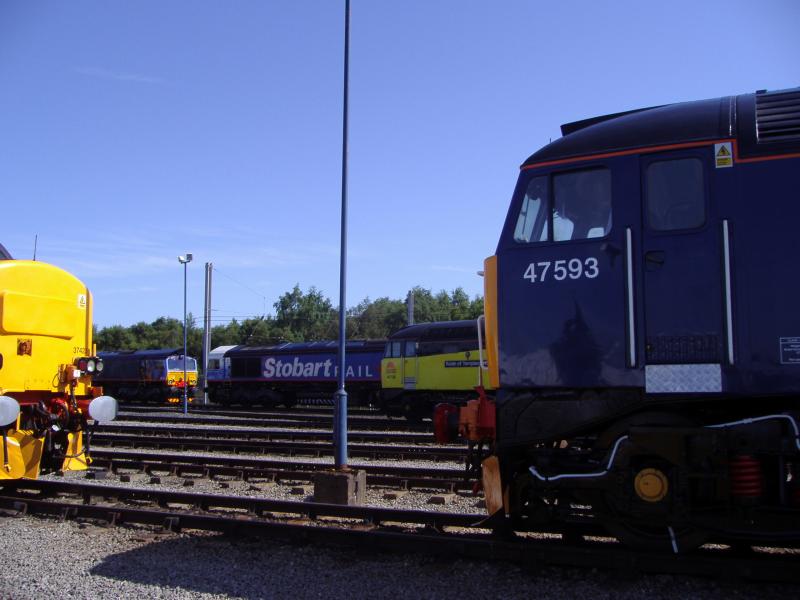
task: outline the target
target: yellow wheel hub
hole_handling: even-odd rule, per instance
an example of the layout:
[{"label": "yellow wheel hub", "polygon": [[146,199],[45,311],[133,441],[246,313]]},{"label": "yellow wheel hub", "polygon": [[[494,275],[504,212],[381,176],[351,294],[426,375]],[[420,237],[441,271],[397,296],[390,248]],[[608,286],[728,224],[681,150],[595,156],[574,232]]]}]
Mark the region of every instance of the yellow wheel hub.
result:
[{"label": "yellow wheel hub", "polygon": [[660,470],[653,468],[642,469],[636,476],[634,483],[634,487],[637,494],[642,500],[649,502],[659,502],[667,495],[669,486],[667,476]]}]

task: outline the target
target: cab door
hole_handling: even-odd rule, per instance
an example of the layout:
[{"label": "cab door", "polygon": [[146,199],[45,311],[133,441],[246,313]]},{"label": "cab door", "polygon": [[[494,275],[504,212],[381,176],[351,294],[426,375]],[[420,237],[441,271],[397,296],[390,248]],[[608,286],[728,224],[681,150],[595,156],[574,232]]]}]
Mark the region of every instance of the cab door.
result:
[{"label": "cab door", "polygon": [[644,323],[644,357],[646,392],[652,393],[721,392],[721,365],[723,358],[724,333],[723,326],[721,231],[715,222],[711,202],[711,153],[706,149],[649,155],[641,160],[642,190],[642,268]]},{"label": "cab door", "polygon": [[403,388],[409,390],[415,390],[417,387],[418,367],[417,346],[417,342],[412,340],[407,340],[404,342],[403,355]]},{"label": "cab door", "polygon": [[628,330],[635,314],[627,300],[633,279],[629,253],[631,232],[639,228],[639,160],[624,156],[575,164],[559,165],[521,174],[497,254],[497,300],[499,352],[499,378],[502,389],[639,387],[643,376],[632,347],[638,339]]},{"label": "cab door", "polygon": [[381,362],[381,386],[383,390],[396,389],[402,389],[403,377],[402,341],[398,340],[391,340],[387,342],[384,357]]}]

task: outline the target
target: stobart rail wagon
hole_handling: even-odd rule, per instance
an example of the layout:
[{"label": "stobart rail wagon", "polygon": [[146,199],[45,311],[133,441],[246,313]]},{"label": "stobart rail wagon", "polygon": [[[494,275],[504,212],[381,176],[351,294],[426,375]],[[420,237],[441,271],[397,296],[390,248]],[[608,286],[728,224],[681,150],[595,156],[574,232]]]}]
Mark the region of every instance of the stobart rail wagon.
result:
[{"label": "stobart rail wagon", "polygon": [[42,262],[15,260],[0,245],[0,428],[2,432],[2,463],[0,467],[0,479],[36,478],[42,469],[84,470],[90,462],[88,443],[84,436],[89,418],[105,421],[116,417],[116,401],[111,397],[102,395],[102,390],[92,385],[92,375],[102,368],[102,362],[94,355],[92,341],[92,296],[86,287],[72,275],[54,266]]},{"label": "stobart rail wagon", "polygon": [[501,523],[523,529],[558,520],[594,519],[629,545],[678,552],[689,550],[712,536],[736,540],[800,540],[800,326],[797,227],[800,217],[800,92],[799,88],[655,107],[563,125],[563,136],[535,153],[523,165],[495,255],[485,261],[485,288],[489,374],[498,390],[495,403],[483,398],[477,427],[468,432],[492,443],[495,455],[484,462],[483,477],[488,506]]}]

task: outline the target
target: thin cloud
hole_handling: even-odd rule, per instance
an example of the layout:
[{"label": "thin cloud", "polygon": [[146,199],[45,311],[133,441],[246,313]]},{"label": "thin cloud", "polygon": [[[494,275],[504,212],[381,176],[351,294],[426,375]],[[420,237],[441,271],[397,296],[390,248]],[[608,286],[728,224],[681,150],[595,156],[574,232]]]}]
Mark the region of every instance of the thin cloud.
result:
[{"label": "thin cloud", "polygon": [[92,239],[49,240],[45,243],[39,242],[39,259],[57,264],[83,278],[114,279],[175,271],[178,267],[177,255],[185,249],[192,251],[198,263],[209,261],[226,273],[240,269],[293,268],[316,264],[330,256],[331,248],[323,245],[310,244],[299,250],[293,247],[267,246],[248,249],[225,244],[223,240],[202,240],[195,236],[184,236],[195,240],[184,247],[176,248],[170,238],[171,232],[153,230],[132,237],[124,232],[100,232]]},{"label": "thin cloud", "polygon": [[165,83],[163,79],[140,74],[123,72],[94,67],[79,67],[74,70],[79,74],[102,79],[135,83],[154,84],[158,84]]},{"label": "thin cloud", "polygon": [[160,291],[160,289],[156,287],[152,286],[142,286],[138,287],[122,288],[117,288],[106,289],[101,292],[105,296],[123,294],[151,293]]},{"label": "thin cloud", "polygon": [[479,270],[476,268],[470,268],[452,265],[431,265],[431,270],[436,271],[454,272],[461,273],[469,273],[474,274]]}]

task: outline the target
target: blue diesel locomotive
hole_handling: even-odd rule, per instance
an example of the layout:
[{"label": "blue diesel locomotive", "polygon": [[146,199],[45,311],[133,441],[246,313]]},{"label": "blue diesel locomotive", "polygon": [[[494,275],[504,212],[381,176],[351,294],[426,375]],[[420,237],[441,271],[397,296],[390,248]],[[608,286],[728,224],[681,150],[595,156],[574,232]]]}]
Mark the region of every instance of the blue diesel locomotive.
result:
[{"label": "blue diesel locomotive", "polygon": [[[299,399],[319,397],[331,398],[337,387],[338,369],[338,342],[332,341],[286,343],[269,346],[248,346],[218,347],[209,353],[208,387],[210,401],[226,405],[235,404],[249,405],[258,404],[269,406],[283,405],[291,408]],[[345,380],[352,403],[366,405],[377,403],[380,387],[380,367],[385,345],[385,340],[353,340],[346,343],[346,367]]]},{"label": "blue diesel locomotive", "polygon": [[[122,400],[132,402],[165,402],[176,403],[180,402],[185,386],[189,402],[193,400],[198,378],[197,361],[191,357],[184,359],[181,348],[168,348],[131,351],[112,351],[99,353],[105,364],[104,370],[95,377],[96,381],[111,393],[115,394]],[[184,371],[188,380],[184,383]]]},{"label": "blue diesel locomotive", "polygon": [[[795,216],[800,220],[800,88],[653,107],[562,125],[563,135],[524,161],[495,255],[484,263],[489,375],[498,390],[495,402],[482,397],[477,432],[495,451],[483,464],[483,482],[490,514],[503,526],[525,529],[549,522],[592,518],[629,546],[683,552],[712,537],[751,540],[800,540],[800,314],[795,303],[797,250]],[[438,420],[453,419],[447,411],[436,411]]]}]

